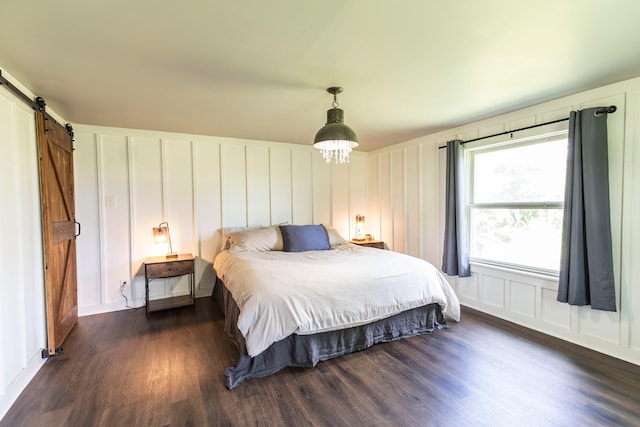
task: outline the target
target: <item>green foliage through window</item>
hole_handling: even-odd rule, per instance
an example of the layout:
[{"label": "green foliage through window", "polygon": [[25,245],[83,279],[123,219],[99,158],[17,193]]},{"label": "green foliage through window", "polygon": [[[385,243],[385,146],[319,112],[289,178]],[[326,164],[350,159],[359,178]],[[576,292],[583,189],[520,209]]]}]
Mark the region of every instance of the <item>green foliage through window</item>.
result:
[{"label": "green foliage through window", "polygon": [[524,144],[515,144],[469,150],[468,157],[470,183],[469,206],[471,257],[477,261],[519,266],[527,269],[557,272],[559,265],[562,225],[562,211],[566,164],[566,135],[557,138],[529,141]]}]

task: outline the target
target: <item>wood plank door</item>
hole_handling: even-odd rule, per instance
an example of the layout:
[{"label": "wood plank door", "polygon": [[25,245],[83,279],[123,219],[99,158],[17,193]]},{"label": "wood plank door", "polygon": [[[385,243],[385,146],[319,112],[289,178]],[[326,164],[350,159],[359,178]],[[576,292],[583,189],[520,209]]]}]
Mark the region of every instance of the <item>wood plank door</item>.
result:
[{"label": "wood plank door", "polygon": [[[47,355],[55,355],[77,321],[78,317],[77,302],[76,241],[75,203],[74,196],[72,132],[59,124],[45,112],[36,112],[37,120],[43,238],[45,265],[45,282],[47,329]],[[43,357],[47,356],[43,350]]]}]

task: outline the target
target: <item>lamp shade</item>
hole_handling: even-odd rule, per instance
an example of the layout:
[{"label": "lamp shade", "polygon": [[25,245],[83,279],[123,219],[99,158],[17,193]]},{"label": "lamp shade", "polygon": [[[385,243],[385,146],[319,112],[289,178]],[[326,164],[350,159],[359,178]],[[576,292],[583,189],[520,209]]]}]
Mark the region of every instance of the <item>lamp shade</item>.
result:
[{"label": "lamp shade", "polygon": [[338,107],[337,98],[337,94],[342,92],[342,88],[338,87],[331,87],[326,90],[334,95],[333,107],[327,111],[327,122],[316,134],[314,141],[314,147],[320,150],[324,159],[330,164],[333,159],[337,164],[349,163],[349,154],[353,148],[358,147],[358,139],[354,131],[344,123],[344,111]]},{"label": "lamp shade", "polygon": [[337,141],[348,141],[351,148],[354,148],[358,146],[358,139],[355,133],[348,125],[344,124],[344,111],[339,108],[332,108],[327,111],[327,124],[320,129],[316,134],[314,141],[314,147],[319,148],[323,148],[318,146],[324,144],[322,143]]},{"label": "lamp shade", "polygon": [[154,241],[157,243],[168,243],[168,252],[166,255],[166,259],[177,258],[178,254],[173,252],[168,222],[162,222],[157,227],[153,227],[153,231]]},{"label": "lamp shade", "polygon": [[157,243],[163,243],[167,242],[167,231],[166,227],[154,227],[153,229],[154,241]]}]

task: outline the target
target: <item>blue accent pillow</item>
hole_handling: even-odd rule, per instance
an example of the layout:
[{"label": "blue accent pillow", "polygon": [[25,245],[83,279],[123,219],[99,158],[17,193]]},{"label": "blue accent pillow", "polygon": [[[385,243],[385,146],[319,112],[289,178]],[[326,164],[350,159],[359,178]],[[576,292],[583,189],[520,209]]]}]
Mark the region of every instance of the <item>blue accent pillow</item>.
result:
[{"label": "blue accent pillow", "polygon": [[327,231],[323,225],[280,225],[283,242],[284,251],[289,252],[299,252],[315,250],[329,250],[331,247]]}]

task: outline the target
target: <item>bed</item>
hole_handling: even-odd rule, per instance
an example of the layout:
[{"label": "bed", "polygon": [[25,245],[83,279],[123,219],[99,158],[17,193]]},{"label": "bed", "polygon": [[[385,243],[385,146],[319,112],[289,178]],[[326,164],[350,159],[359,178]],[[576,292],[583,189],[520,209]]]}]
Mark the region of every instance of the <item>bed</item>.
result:
[{"label": "bed", "polygon": [[225,315],[225,330],[240,352],[240,357],[236,366],[225,369],[226,387],[233,389],[248,379],[264,377],[288,366],[313,367],[320,361],[365,349],[375,344],[392,341],[447,328],[447,319],[459,320],[460,312],[459,302],[444,276],[433,266],[424,260],[394,252],[360,246],[347,242],[333,229],[319,225],[284,225],[249,229],[223,230],[223,248],[213,261],[217,278],[214,295]]}]

